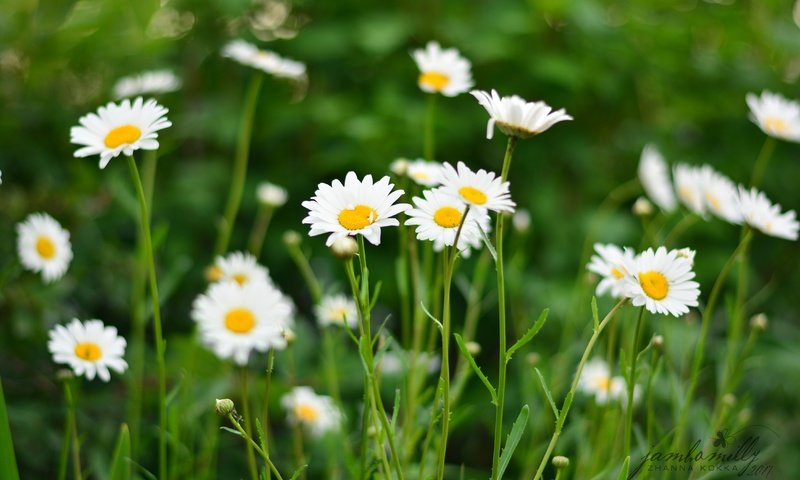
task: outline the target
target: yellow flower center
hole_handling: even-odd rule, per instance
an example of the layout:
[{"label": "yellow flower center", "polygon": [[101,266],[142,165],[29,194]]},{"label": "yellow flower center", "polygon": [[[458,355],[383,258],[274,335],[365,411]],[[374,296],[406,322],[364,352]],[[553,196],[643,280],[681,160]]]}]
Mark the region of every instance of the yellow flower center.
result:
[{"label": "yellow flower center", "polygon": [[479,205],[485,204],[487,200],[487,196],[481,191],[475,188],[467,186],[468,187],[463,187],[458,190],[459,194],[468,202],[472,204]]},{"label": "yellow flower center", "polygon": [[710,204],[714,211],[719,212],[721,209],[721,203],[718,197],[709,192],[707,193],[706,194],[706,198],[709,204]]},{"label": "yellow flower center", "polygon": [[418,82],[421,86],[423,85],[428,87],[436,91],[440,91],[444,89],[450,82],[450,78],[446,75],[439,72],[432,71],[428,72],[421,73],[419,77]]},{"label": "yellow flower center", "polygon": [[96,343],[92,342],[83,342],[76,345],[74,351],[75,355],[80,359],[93,362],[98,360],[102,355],[102,351],[100,347]]},{"label": "yellow flower center", "polygon": [[618,269],[619,268],[613,267],[611,271],[611,274],[614,278],[619,279],[623,278],[624,276],[623,272]]},{"label": "yellow flower center", "polygon": [[237,273],[233,275],[232,274],[232,278],[237,284],[241,285],[240,286],[245,284],[248,280],[248,278],[246,274],[242,273]]},{"label": "yellow flower center", "polygon": [[103,141],[108,148],[116,148],[124,144],[130,144],[138,140],[141,136],[141,130],[135,126],[131,125],[123,125],[110,130]]},{"label": "yellow flower center", "polygon": [[36,249],[39,255],[43,258],[48,260],[53,258],[56,253],[56,247],[53,241],[49,238],[45,236],[40,236],[37,240],[36,245]]},{"label": "yellow flower center", "polygon": [[344,323],[348,314],[348,309],[341,307],[343,308],[336,308],[330,311],[330,317],[331,320],[337,323]]},{"label": "yellow flower center", "polygon": [[354,231],[362,229],[370,225],[377,220],[377,212],[369,206],[363,205],[358,205],[354,207],[355,208],[342,210],[338,216],[338,220],[341,226],[349,230]]},{"label": "yellow flower center", "polygon": [[684,186],[680,186],[678,190],[678,193],[682,200],[687,203],[692,203],[694,196],[693,191],[689,188]]},{"label": "yellow flower center", "polygon": [[205,277],[208,282],[215,282],[219,281],[222,277],[223,273],[222,269],[215,265],[213,265],[208,267],[205,271]]},{"label": "yellow flower center", "polygon": [[599,390],[603,391],[607,391],[610,389],[611,383],[611,379],[608,377],[601,377],[596,379],[595,383],[595,387]]},{"label": "yellow flower center", "polygon": [[304,404],[300,404],[295,407],[295,414],[297,418],[304,422],[312,422],[316,421],[319,417],[319,411],[311,405]]},{"label": "yellow flower center", "polygon": [[233,308],[225,315],[225,325],[227,329],[236,334],[246,334],[254,328],[255,324],[255,317],[249,309],[243,308]]},{"label": "yellow flower center", "polygon": [[769,117],[763,120],[763,125],[764,129],[769,131],[775,133],[783,134],[788,133],[789,128],[787,124],[784,119],[776,117]]},{"label": "yellow flower center", "polygon": [[639,274],[639,282],[646,295],[656,300],[661,300],[665,298],[669,290],[668,282],[666,278],[662,273],[655,271],[650,271]]},{"label": "yellow flower center", "polygon": [[415,179],[421,181],[425,181],[430,180],[430,176],[426,173],[421,171],[417,171],[415,172],[411,172],[411,176]]},{"label": "yellow flower center", "polygon": [[462,216],[460,211],[453,207],[446,206],[438,209],[434,214],[433,218],[436,224],[444,228],[455,228],[459,226],[461,222]]}]

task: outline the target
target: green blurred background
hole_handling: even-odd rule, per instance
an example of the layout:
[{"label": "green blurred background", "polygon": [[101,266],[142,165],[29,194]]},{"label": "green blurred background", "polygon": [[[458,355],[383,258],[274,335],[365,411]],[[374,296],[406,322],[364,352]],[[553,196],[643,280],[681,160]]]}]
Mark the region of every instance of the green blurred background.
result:
[{"label": "green blurred background", "polygon": [[[513,243],[519,262],[510,291],[524,322],[549,305],[552,318],[531,349],[541,353],[545,367],[564,328],[560,323],[572,306],[572,286],[588,226],[602,200],[617,186],[635,177],[640,150],[647,141],[657,144],[670,162],[708,163],[737,182],[746,182],[765,137],[747,118],[744,94],[769,89],[795,99],[800,75],[800,22],[789,1],[531,0],[376,2],[369,1],[119,0],[4,0],[0,6],[0,259],[0,367],[23,478],[50,478],[57,457],[63,420],[60,392],[46,347],[47,330],[72,318],[101,318],[127,334],[136,208],[126,169],[118,158],[100,172],[96,158],[73,159],[68,130],[82,116],[110,100],[112,84],[120,77],[155,68],[170,68],[185,82],[182,90],[161,97],[174,127],[161,132],[153,221],[163,238],[158,253],[173,384],[185,373],[184,351],[192,351],[191,301],[205,287],[202,273],[208,262],[226,195],[245,86],[253,71],[219,55],[221,47],[231,38],[244,38],[308,65],[308,91],[268,78],[257,106],[248,180],[231,248],[243,250],[257,207],[254,188],[265,179],[288,188],[290,202],[276,213],[261,260],[307,318],[311,311],[309,295],[282,245],[281,234],[291,228],[305,234],[301,202],[312,195],[317,183],[343,177],[348,170],[382,176],[393,158],[421,156],[426,97],[416,86],[417,70],[408,52],[432,40],[458,48],[472,63],[476,87],[545,101],[576,118],[518,146],[510,178],[514,200],[532,213],[533,230]],[[759,236],[753,244],[752,312],[766,311],[771,322],[749,363],[742,388],[754,420],[777,429],[781,439],[774,459],[784,479],[799,476],[798,452],[800,373],[797,292],[798,243]],[[499,170],[505,139],[485,140],[486,113],[470,95],[437,99],[436,159]],[[36,211],[47,211],[71,232],[75,258],[65,279],[47,286],[16,262],[14,224]],[[88,461],[100,473],[124,413],[125,382],[117,377],[108,385],[84,382],[81,417]],[[716,220],[696,224],[682,242],[698,251],[696,267],[703,292],[709,291],[718,270],[738,242],[739,229]],[[484,392],[475,387],[476,420],[458,425],[448,461],[488,470],[492,412]],[[790,209],[800,208],[798,145],[779,142],[762,185],[770,199]],[[209,400],[229,387],[209,353],[195,352],[197,364],[210,365],[185,413],[187,422],[209,415]],[[381,247],[370,249],[370,265],[385,282],[379,309],[397,312],[393,269],[398,237],[390,232]],[[631,199],[602,221],[598,239],[636,246],[642,234],[641,222],[630,214]],[[316,270],[328,285],[345,286],[339,267],[317,238],[304,241]],[[320,382],[312,342],[301,335],[298,368],[307,383]],[[678,328],[691,350],[693,321],[656,318],[651,329]],[[492,320],[481,324],[489,372],[496,332]],[[551,422],[543,419],[529,444],[537,453],[550,433]],[[713,325],[711,349],[723,347],[724,322]],[[220,460],[220,479],[243,466]],[[713,379],[701,386],[700,399],[713,398]],[[311,321],[301,320],[300,331],[314,337]],[[527,389],[520,387],[510,400],[521,403]],[[542,408],[541,397],[523,400]],[[224,440],[220,456],[236,442]],[[560,392],[567,380],[551,379]],[[466,276],[474,259],[460,266]],[[154,459],[145,455],[141,461],[150,468]],[[358,398],[358,380],[350,390]]]}]

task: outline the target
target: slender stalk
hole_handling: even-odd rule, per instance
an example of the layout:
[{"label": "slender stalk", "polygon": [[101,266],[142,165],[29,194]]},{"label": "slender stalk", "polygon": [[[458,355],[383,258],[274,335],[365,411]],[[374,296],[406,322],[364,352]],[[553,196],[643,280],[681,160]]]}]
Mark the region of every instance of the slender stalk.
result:
[{"label": "slender stalk", "polygon": [[[240,378],[241,398],[243,409],[243,421],[245,425],[245,429],[249,431],[253,430],[252,425],[249,394],[248,387],[248,372],[245,366],[240,369]],[[248,442],[247,447],[247,453],[248,467],[252,480],[258,480],[257,468],[255,458],[255,452],[252,445]]]},{"label": "slender stalk", "polygon": [[663,243],[664,246],[670,246],[674,242],[695,223],[700,217],[695,214],[691,213],[681,218],[668,234]]},{"label": "slender stalk", "polygon": [[240,205],[246,177],[254,115],[264,75],[257,71],[252,75],[247,91],[241,121],[234,162],[230,188],[224,215],[214,250],[214,257],[224,254],[228,248],[232,232]]},{"label": "slender stalk", "polygon": [[615,305],[603,319],[593,333],[584,351],[575,373],[571,387],[566,396],[561,408],[555,425],[555,429],[547,448],[534,477],[534,480],[539,480],[555,447],[570,409],[575,392],[583,369],[591,353],[595,343],[606,326],[616,313],[629,299],[623,298]]},{"label": "slender stalk", "polygon": [[[499,336],[499,367],[496,410],[493,447],[492,480],[499,480],[499,471],[500,447],[502,442],[503,424],[503,413],[505,393],[507,368],[506,349],[506,322],[505,289],[503,258],[503,238],[504,216],[500,212],[497,216],[496,245],[496,261],[498,300]],[[513,154],[517,141],[517,137],[509,136],[502,168],[501,181],[506,182]]]},{"label": "slender stalk", "polygon": [[260,257],[266,233],[270,224],[271,219],[274,212],[274,207],[260,204],[257,215],[252,228],[248,243],[248,251],[257,258]]},{"label": "slender stalk", "polygon": [[[264,393],[262,419],[263,437],[263,441],[264,451],[269,455],[269,399],[271,386],[271,382],[274,364],[274,349],[270,348],[268,353],[267,362],[267,366],[264,384]],[[271,471],[267,468],[264,473],[266,480],[270,480],[271,476]]]},{"label": "slender stalk", "polygon": [[722,268],[713,286],[707,303],[702,313],[701,330],[691,367],[690,382],[685,394],[683,404],[676,427],[673,447],[680,448],[685,430],[686,422],[696,386],[704,354],[706,341],[711,318],[723,283],[727,276],[732,266],[741,253],[746,249],[753,235],[753,230],[748,230],[737,247]]},{"label": "slender stalk", "polygon": [[67,429],[71,434],[72,452],[73,478],[76,480],[83,480],[80,459],[80,447],[79,438],[77,430],[76,410],[76,403],[71,389],[72,379],[64,379],[64,390],[65,400],[67,407]]},{"label": "slender stalk", "polygon": [[757,159],[754,165],[753,173],[751,179],[751,187],[758,187],[765,171],[767,165],[773,154],[776,144],[775,137],[767,136]]},{"label": "slender stalk", "polygon": [[319,303],[322,297],[322,289],[305,255],[301,250],[299,244],[293,243],[286,243],[286,247],[288,252],[301,274],[309,289],[312,299],[315,304]]},{"label": "slender stalk", "polygon": [[630,354],[631,358],[630,363],[629,376],[627,386],[627,395],[628,399],[626,417],[624,439],[624,451],[623,458],[630,455],[631,432],[632,428],[634,404],[633,405],[636,376],[636,371],[640,339],[643,323],[645,308],[643,305],[640,309],[633,338],[633,343]]},{"label": "slender stalk", "polygon": [[60,456],[59,455],[58,480],[66,480],[67,470],[69,461],[70,445],[73,427],[68,407],[67,417],[65,422],[64,433],[62,440]]},{"label": "slender stalk", "polygon": [[228,417],[229,421],[233,424],[235,428],[247,442],[249,446],[255,450],[264,460],[278,480],[284,480],[267,453],[263,450],[260,447],[240,424],[233,414],[229,414]]},{"label": "slender stalk", "polygon": [[432,161],[435,156],[435,120],[436,100],[437,94],[428,94],[426,117],[425,118],[424,156],[426,160]]},{"label": "slender stalk", "polygon": [[324,354],[326,359],[325,372],[328,391],[337,406],[342,406],[337,369],[337,365],[336,346],[334,342],[334,338],[330,327],[325,327],[322,332],[323,340]]},{"label": "slender stalk", "polygon": [[162,327],[154,257],[150,228],[149,211],[145,194],[135,161],[132,156],[128,156],[128,162],[129,168],[139,201],[141,226],[146,256],[148,261],[148,274],[153,313],[153,327],[156,350],[157,374],[158,380],[159,420],[159,441],[158,445],[159,459],[159,478],[167,478],[167,448],[166,439],[167,417],[166,390],[165,346],[162,334]]}]

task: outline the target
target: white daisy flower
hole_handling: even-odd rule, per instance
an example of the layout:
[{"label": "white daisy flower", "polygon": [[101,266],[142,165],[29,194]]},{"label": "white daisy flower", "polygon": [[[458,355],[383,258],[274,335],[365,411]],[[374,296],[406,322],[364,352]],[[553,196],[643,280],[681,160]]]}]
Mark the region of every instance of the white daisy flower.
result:
[{"label": "white daisy flower", "polygon": [[760,97],[752,93],[747,94],[746,101],[750,109],[749,118],[766,134],[773,137],[794,142],[800,142],[800,103],[785,98],[780,95],[767,91],[763,91]]},{"label": "white daisy flower", "polygon": [[553,111],[552,107],[543,102],[528,102],[524,99],[516,95],[502,97],[493,89],[490,94],[480,90],[474,90],[470,92],[487,111],[490,116],[487,126],[487,139],[492,139],[495,124],[505,135],[521,138],[527,138],[542,133],[558,122],[574,119],[563,110]]},{"label": "white daisy flower", "polygon": [[79,118],[80,126],[72,127],[70,143],[85,145],[74,153],[74,157],[85,157],[93,155],[100,155],[100,168],[103,169],[111,159],[116,157],[121,153],[129,157],[135,150],[154,150],[158,148],[158,131],[170,127],[171,123],[165,116],[169,111],[152,99],[145,101],[140,96],[132,102],[127,98],[118,104],[111,102],[98,109],[97,113],[91,113]]},{"label": "white daisy flower", "polygon": [[139,95],[154,95],[176,91],[181,88],[182,84],[181,79],[177,77],[174,73],[168,70],[155,70],[153,71],[147,71],[136,75],[125,77],[117,81],[113,88],[113,94],[115,98],[120,98],[131,97]]},{"label": "white daisy flower", "polygon": [[393,161],[392,161],[389,167],[389,170],[396,175],[400,176],[404,176],[406,172],[408,165],[411,162],[407,159],[403,158],[399,158]]},{"label": "white daisy flower", "polygon": [[359,319],[356,305],[352,298],[340,294],[335,295],[325,295],[315,309],[316,316],[319,326],[324,327],[330,325],[343,325],[345,321],[352,328],[357,327]]},{"label": "white daisy flower", "polygon": [[404,174],[413,180],[418,184],[429,187],[438,186],[441,182],[442,163],[432,161],[427,161],[422,159],[418,159],[413,161],[408,162],[404,171]]},{"label": "white daisy flower", "polygon": [[676,207],[676,200],[671,181],[667,165],[662,155],[655,146],[649,144],[644,147],[641,155],[638,170],[638,175],[643,187],[649,198],[653,200],[659,207],[668,212],[673,211]]},{"label": "white daisy flower", "polygon": [[302,206],[309,210],[309,214],[304,218],[303,223],[312,225],[308,235],[330,234],[325,244],[330,247],[338,238],[350,235],[354,236],[360,234],[374,245],[380,245],[381,227],[398,226],[399,222],[394,216],[410,208],[409,204],[402,203],[398,204],[393,203],[403,194],[403,190],[392,190],[394,186],[387,175],[374,183],[371,175],[366,175],[361,182],[352,170],[346,175],[344,185],[338,180],[334,180],[331,185],[320,183],[311,200],[303,202]]},{"label": "white daisy flower", "polygon": [[257,199],[263,204],[275,208],[281,207],[286,203],[288,196],[287,190],[277,185],[267,182],[263,182],[257,186]]},{"label": "white daisy flower", "polygon": [[287,421],[293,425],[303,425],[313,436],[318,437],[329,431],[339,430],[342,419],[341,413],[330,396],[318,395],[309,387],[299,386],[294,388],[281,398],[281,404],[287,412]]},{"label": "white daisy flower", "polygon": [[471,71],[471,64],[454,48],[442,49],[437,42],[432,41],[427,44],[426,48],[413,51],[412,55],[420,71],[418,82],[419,88],[428,93],[439,93],[448,97],[453,97],[466,92],[473,86]]},{"label": "white daisy flower", "polygon": [[416,226],[417,240],[429,240],[434,242],[434,251],[441,251],[446,246],[453,246],[459,227],[463,222],[458,241],[458,247],[464,258],[469,256],[471,248],[478,249],[482,246],[482,237],[480,229],[487,233],[490,227],[490,220],[486,209],[471,209],[464,220],[464,213],[467,207],[459,198],[447,193],[442,189],[422,191],[424,198],[414,197],[413,202],[416,207],[407,211],[408,218],[404,224]]},{"label": "white daisy flower", "polygon": [[701,168],[683,164],[679,164],[674,167],[673,175],[678,197],[685,206],[692,212],[701,216],[706,217],[703,183],[703,174]]},{"label": "white daisy flower", "polygon": [[780,204],[772,204],[765,194],[754,188],[748,190],[739,185],[739,203],[743,219],[747,224],[768,235],[791,240],[797,240],[799,226],[794,209],[782,214]]},{"label": "white daisy flower", "polygon": [[259,264],[254,256],[249,253],[243,252],[232,252],[225,256],[218,256],[213,266],[208,273],[209,280],[215,282],[232,281],[241,286],[250,283],[265,283],[272,284],[267,268]]},{"label": "white daisy flower", "polygon": [[73,256],[69,232],[63,229],[59,223],[47,214],[43,213],[30,214],[23,222],[17,224],[16,229],[18,234],[17,249],[22,266],[28,270],[37,273],[41,273],[43,278],[47,282],[51,282],[63,276],[67,270]]},{"label": "white daisy flower", "polygon": [[596,289],[596,295],[603,295],[610,291],[611,297],[620,298],[625,296],[626,289],[625,275],[626,277],[626,263],[633,260],[634,256],[630,249],[623,249],[613,244],[608,244],[594,243],[594,249],[598,254],[592,256],[586,269],[601,276],[602,278]]},{"label": "white daisy flower", "polygon": [[269,348],[282,349],[287,345],[283,332],[292,324],[291,315],[293,307],[282,293],[270,284],[261,282],[248,282],[241,286],[234,282],[222,282],[211,285],[206,293],[199,296],[194,300],[191,318],[198,323],[204,343],[222,359],[233,359],[238,365],[246,365],[251,351],[266,352]]},{"label": "white daisy flower", "polygon": [[626,273],[626,295],[631,298],[633,306],[643,306],[652,313],[669,314],[677,317],[689,312],[689,307],[698,307],[699,283],[690,280],[696,275],[692,270],[692,262],[677,250],[668,250],[664,247],[660,247],[655,251],[648,249],[632,259],[627,259],[625,263]]},{"label": "white daisy flower", "polygon": [[704,200],[704,210],[711,212],[720,218],[730,223],[739,224],[742,222],[742,218],[741,211],[738,204],[738,194],[737,189],[733,181],[719,173],[709,166],[706,165],[702,167],[700,177]]},{"label": "white daisy flower", "polygon": [[101,320],[90,320],[83,322],[75,318],[67,326],[57,325],[49,332],[48,350],[52,353],[55,363],[66,364],[79,376],[84,375],[89,380],[93,380],[96,376],[107,383],[110,379],[109,368],[121,374],[126,370],[128,365],[123,358],[127,341],[119,335],[116,328],[112,326],[105,326]]},{"label": "white daisy flower", "polygon": [[471,205],[497,212],[509,212],[513,213],[516,205],[511,199],[509,188],[509,182],[504,182],[492,172],[481,169],[476,172],[471,171],[463,162],[458,162],[456,169],[448,163],[443,163],[442,182],[443,187],[450,194]]},{"label": "white daisy flower", "polygon": [[609,367],[606,362],[598,358],[595,358],[586,363],[581,373],[578,383],[577,389],[587,394],[595,397],[595,400],[598,405],[605,405],[611,398],[613,380],[611,376]]},{"label": "white daisy flower", "polygon": [[243,40],[233,40],[226,45],[222,51],[222,57],[230,58],[241,64],[261,70],[277,77],[295,80],[300,80],[305,79],[306,71],[306,67],[303,63],[284,58],[273,52],[259,49],[254,45]]}]

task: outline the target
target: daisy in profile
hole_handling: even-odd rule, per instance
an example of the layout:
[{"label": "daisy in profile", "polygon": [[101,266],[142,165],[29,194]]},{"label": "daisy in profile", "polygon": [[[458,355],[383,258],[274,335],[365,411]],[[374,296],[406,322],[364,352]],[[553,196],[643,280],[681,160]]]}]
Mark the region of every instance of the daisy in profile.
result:
[{"label": "daisy in profile", "polygon": [[243,40],[234,40],[225,45],[222,51],[222,56],[233,60],[243,65],[258,69],[279,78],[285,78],[293,80],[301,80],[305,79],[306,73],[306,67],[303,63],[284,58],[273,52],[265,50],[261,50],[254,45]]},{"label": "daisy in profile", "polygon": [[752,93],[747,93],[746,102],[750,109],[750,119],[766,134],[772,137],[793,142],[800,142],[800,103],[785,98],[780,95],[767,91],[763,91],[760,97]]},{"label": "daisy in profile", "polygon": [[712,169],[707,165],[701,168],[701,186],[703,193],[705,205],[704,210],[712,213],[718,217],[730,223],[739,224],[743,221],[739,206],[737,189],[733,181]]},{"label": "daisy in profile", "polygon": [[245,252],[232,252],[225,256],[219,256],[207,274],[210,281],[217,282],[232,281],[241,286],[250,283],[265,283],[272,284],[267,269],[259,264],[254,256]]},{"label": "daisy in profile", "polygon": [[330,431],[338,430],[341,425],[341,413],[329,396],[318,395],[309,387],[299,386],[294,388],[281,398],[281,405],[287,412],[288,422],[293,425],[302,425],[313,437],[318,437]]},{"label": "daisy in profile", "polygon": [[764,193],[759,191],[755,188],[748,190],[739,185],[739,203],[743,220],[749,225],[768,235],[791,240],[797,240],[799,226],[794,209],[781,214],[781,205],[771,203]]},{"label": "daisy in profile", "polygon": [[626,276],[626,296],[630,297],[634,306],[643,306],[652,313],[669,314],[677,317],[689,312],[689,307],[698,307],[699,284],[691,280],[696,275],[692,270],[692,261],[683,254],[681,250],[668,250],[664,247],[660,247],[655,251],[648,249],[632,259],[625,262]]},{"label": "daisy in profile", "polygon": [[705,218],[706,215],[703,185],[703,174],[701,168],[683,164],[679,164],[674,167],[673,176],[678,197],[685,206],[692,212]]},{"label": "daisy in profile", "polygon": [[335,295],[325,295],[315,309],[318,324],[322,327],[330,325],[335,325],[342,326],[345,322],[352,328],[357,327],[359,319],[355,302],[348,296],[339,294]]},{"label": "daisy in profile", "polygon": [[633,251],[627,248],[623,250],[615,244],[608,244],[594,243],[594,250],[598,253],[592,256],[586,269],[602,277],[596,289],[596,295],[603,295],[610,291],[611,296],[617,298],[621,298],[625,296],[626,286],[625,278],[626,272],[626,263],[634,260]]},{"label": "daisy in profile", "polygon": [[109,368],[121,374],[126,370],[128,365],[123,358],[127,341],[119,335],[116,328],[111,326],[105,326],[101,320],[90,320],[83,322],[75,318],[67,326],[57,325],[49,332],[48,348],[52,355],[55,362],[68,365],[77,376],[84,376],[89,380],[93,380],[96,376],[107,383],[110,379]]},{"label": "daisy in profile", "polygon": [[286,203],[288,196],[288,192],[284,188],[269,182],[261,182],[257,188],[257,198],[260,203],[266,206],[274,208],[278,208],[282,206]]},{"label": "daisy in profile", "polygon": [[181,88],[182,82],[175,74],[168,70],[155,70],[153,71],[147,71],[136,75],[125,77],[117,81],[113,88],[113,94],[115,98],[119,98],[133,97],[139,95],[154,95],[176,91]]},{"label": "daisy in profile", "polygon": [[442,49],[437,42],[432,41],[427,44],[426,48],[413,51],[412,55],[420,71],[418,82],[419,88],[428,93],[439,93],[448,97],[453,97],[466,92],[473,86],[471,71],[471,65],[455,48]]},{"label": "daisy in profile", "polygon": [[463,162],[458,162],[457,169],[448,163],[443,163],[442,178],[442,187],[448,194],[452,195],[473,206],[497,212],[514,212],[516,204],[511,199],[509,188],[509,182],[504,182],[492,172],[481,169],[476,172],[471,171]]},{"label": "daisy in profile", "polygon": [[490,220],[486,209],[470,209],[464,218],[466,206],[459,198],[447,193],[442,189],[423,191],[423,198],[413,197],[415,207],[407,211],[408,218],[404,224],[416,226],[416,239],[434,241],[434,251],[441,251],[446,246],[454,246],[456,234],[461,226],[458,242],[458,248],[463,256],[468,257],[471,248],[480,249],[482,242],[481,228],[486,233],[490,227]]},{"label": "daisy in profile", "polygon": [[239,365],[246,365],[252,351],[266,352],[269,348],[284,349],[287,344],[284,332],[291,324],[291,314],[293,307],[282,293],[270,284],[262,282],[248,282],[241,286],[235,282],[226,281],[211,285],[206,293],[199,296],[194,301],[191,316],[194,321],[198,323],[203,342],[221,359],[231,359]]},{"label": "daisy in profile", "polygon": [[441,181],[442,164],[434,161],[428,161],[421,159],[408,162],[404,170],[404,174],[420,185],[428,187],[434,187],[439,185]]},{"label": "daisy in profile", "polygon": [[586,364],[581,373],[578,383],[577,389],[589,395],[594,396],[595,400],[598,405],[604,405],[611,401],[620,401],[624,398],[627,401],[627,390],[625,380],[620,376],[616,376],[612,377],[609,367],[606,362],[598,358],[594,358]]},{"label": "daisy in profile", "polygon": [[152,99],[145,101],[140,96],[132,102],[127,98],[118,104],[111,102],[98,109],[97,113],[91,113],[79,118],[80,125],[71,129],[71,143],[84,146],[74,153],[74,157],[85,157],[93,155],[100,155],[100,168],[104,169],[111,159],[117,157],[120,153],[129,156],[139,149],[154,150],[159,147],[157,132],[172,125],[166,117],[168,110]]},{"label": "daisy in profile", "polygon": [[394,204],[402,195],[404,190],[393,190],[394,186],[387,175],[374,183],[371,175],[367,175],[360,181],[352,170],[346,175],[344,183],[334,179],[331,185],[320,183],[313,197],[301,205],[310,211],[302,223],[311,225],[309,236],[329,234],[325,245],[330,247],[339,237],[362,235],[373,245],[380,245],[381,227],[399,226],[399,222],[394,216],[409,209],[411,205],[403,203]]},{"label": "daisy in profile", "polygon": [[662,155],[655,146],[649,144],[644,147],[641,155],[638,170],[638,175],[644,189],[648,197],[654,201],[659,207],[668,212],[673,211],[676,207],[676,200],[671,181],[667,165]]},{"label": "daisy in profile", "polygon": [[51,282],[63,276],[67,270],[73,255],[71,247],[69,232],[63,229],[57,221],[45,213],[30,214],[23,222],[17,224],[16,229],[18,234],[17,249],[22,266],[28,270],[37,273],[41,273],[43,278],[47,282]]},{"label": "daisy in profile", "polygon": [[562,109],[555,111],[550,106],[543,102],[529,102],[516,95],[500,97],[494,89],[490,93],[480,90],[474,90],[470,92],[486,110],[490,116],[487,126],[487,139],[492,139],[495,126],[508,136],[520,138],[527,138],[544,132],[558,122],[574,119]]}]

